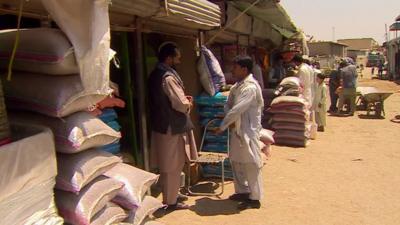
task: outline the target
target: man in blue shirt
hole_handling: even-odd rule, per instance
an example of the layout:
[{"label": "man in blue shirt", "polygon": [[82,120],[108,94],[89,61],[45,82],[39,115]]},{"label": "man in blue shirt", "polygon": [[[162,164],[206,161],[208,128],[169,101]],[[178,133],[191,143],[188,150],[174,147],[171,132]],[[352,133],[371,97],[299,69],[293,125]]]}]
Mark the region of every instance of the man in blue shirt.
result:
[{"label": "man in blue shirt", "polygon": [[343,90],[340,92],[339,97],[339,110],[342,110],[344,104],[347,99],[350,103],[350,115],[353,116],[355,111],[356,90],[357,84],[357,76],[358,78],[357,70],[356,66],[352,64],[348,61],[342,61],[340,65],[341,65],[342,69],[340,70],[340,74]]}]

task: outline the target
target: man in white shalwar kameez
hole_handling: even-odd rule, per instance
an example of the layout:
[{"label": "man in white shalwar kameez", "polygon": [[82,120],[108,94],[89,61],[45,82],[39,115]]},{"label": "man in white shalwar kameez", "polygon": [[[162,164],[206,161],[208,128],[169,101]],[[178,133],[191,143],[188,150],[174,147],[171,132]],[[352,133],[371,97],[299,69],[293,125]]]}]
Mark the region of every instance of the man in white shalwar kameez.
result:
[{"label": "man in white shalwar kameez", "polygon": [[305,63],[303,57],[300,55],[295,55],[294,59],[293,57],[293,62],[295,63],[298,68],[298,72],[296,75],[300,80],[303,90],[303,94],[304,98],[309,104],[309,106],[311,106],[313,102],[313,96],[314,90],[313,92],[314,78],[314,72],[312,68],[312,67]]},{"label": "man in white shalwar kameez", "polygon": [[229,127],[231,127],[230,134],[230,148],[229,157],[231,162],[234,178],[235,194],[229,197],[230,200],[241,201],[238,207],[241,210],[251,208],[260,208],[261,204],[260,201],[262,197],[263,193],[262,166],[263,167],[262,154],[259,143],[261,124],[262,109],[264,105],[261,88],[251,73],[253,64],[250,57],[239,57],[235,60],[232,74],[238,80],[231,90],[226,107],[227,113],[219,129],[215,133],[221,133]]}]

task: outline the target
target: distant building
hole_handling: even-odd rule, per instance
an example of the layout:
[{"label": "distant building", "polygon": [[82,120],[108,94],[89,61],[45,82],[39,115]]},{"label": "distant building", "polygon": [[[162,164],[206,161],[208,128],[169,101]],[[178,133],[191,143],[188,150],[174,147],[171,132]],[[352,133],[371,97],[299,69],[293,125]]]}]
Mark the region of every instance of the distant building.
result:
[{"label": "distant building", "polygon": [[310,54],[308,54],[312,57],[319,56],[330,56],[345,57],[346,55],[346,51],[347,45],[329,41],[323,41],[319,42],[312,42],[308,43]]},{"label": "distant building", "polygon": [[310,53],[309,55],[319,62],[321,67],[324,68],[329,68],[333,69],[336,65],[338,60],[341,58],[346,56],[347,49],[347,45],[329,41],[321,41],[319,42],[309,42],[308,45]]},{"label": "distant building", "polygon": [[357,65],[361,65],[366,66],[368,61],[368,51],[366,50],[359,50],[347,49],[347,57],[353,58],[355,61]]},{"label": "distant building", "polygon": [[354,50],[365,50],[370,51],[375,50],[379,48],[379,43],[372,38],[356,38],[352,39],[340,39],[336,42],[347,45],[349,49]]}]

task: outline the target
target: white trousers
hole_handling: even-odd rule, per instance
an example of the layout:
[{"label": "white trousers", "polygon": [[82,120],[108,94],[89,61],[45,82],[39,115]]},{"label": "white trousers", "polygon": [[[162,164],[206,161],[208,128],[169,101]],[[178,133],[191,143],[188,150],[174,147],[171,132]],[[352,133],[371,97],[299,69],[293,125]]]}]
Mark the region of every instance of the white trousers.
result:
[{"label": "white trousers", "polygon": [[232,168],[234,180],[235,193],[241,194],[242,193],[250,193],[250,200],[261,200],[263,193],[263,191],[262,168],[259,168],[256,163],[240,163],[231,161]]}]

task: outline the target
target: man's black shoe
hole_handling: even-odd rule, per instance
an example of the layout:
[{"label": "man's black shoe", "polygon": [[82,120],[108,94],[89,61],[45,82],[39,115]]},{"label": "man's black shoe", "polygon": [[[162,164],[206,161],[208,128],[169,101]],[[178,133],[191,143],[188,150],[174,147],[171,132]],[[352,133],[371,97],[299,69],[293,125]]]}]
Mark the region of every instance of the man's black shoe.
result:
[{"label": "man's black shoe", "polygon": [[239,203],[238,208],[238,210],[255,209],[259,209],[261,206],[261,204],[259,200],[253,200],[247,199],[249,200]]},{"label": "man's black shoe", "polygon": [[236,201],[244,201],[248,200],[249,196],[249,193],[238,193],[234,194],[230,196],[229,195],[229,200]]}]

